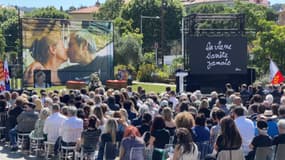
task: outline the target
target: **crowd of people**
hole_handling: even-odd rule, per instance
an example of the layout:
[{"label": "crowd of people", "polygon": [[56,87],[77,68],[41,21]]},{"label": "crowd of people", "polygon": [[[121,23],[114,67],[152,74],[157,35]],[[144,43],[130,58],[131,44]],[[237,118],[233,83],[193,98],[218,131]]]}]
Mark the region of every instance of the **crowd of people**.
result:
[{"label": "crowd of people", "polygon": [[[180,160],[216,159],[222,150],[239,150],[243,153],[241,159],[252,160],[255,156],[255,152],[258,147],[275,146],[285,143],[285,85],[247,86],[246,84],[242,84],[239,90],[235,90],[227,83],[223,94],[213,91],[209,94],[202,94],[200,90],[178,94],[169,87],[162,93],[146,92],[142,87],[138,87],[137,91],[133,91],[131,86],[120,90],[106,89],[101,87],[89,91],[85,89],[77,90],[57,90],[51,91],[41,90],[40,93],[24,90],[20,92],[14,91],[5,91],[0,94],[0,113],[8,115],[6,120],[0,125],[5,125],[7,133],[3,137],[10,143],[11,151],[17,151],[17,133],[30,133],[30,137],[42,137],[54,144],[54,157],[59,154],[61,146],[76,146],[76,150],[91,154],[97,160],[103,160],[106,153],[106,144],[116,144],[118,150],[112,153],[121,160],[129,160],[133,147],[142,147],[146,150],[151,150],[149,158],[155,160],[167,159],[172,160]],[[147,159],[138,154],[134,154],[136,160]],[[206,144],[208,148],[207,152],[202,151],[202,144]],[[165,150],[170,146],[173,150]],[[94,156],[94,150],[99,152]]]}]

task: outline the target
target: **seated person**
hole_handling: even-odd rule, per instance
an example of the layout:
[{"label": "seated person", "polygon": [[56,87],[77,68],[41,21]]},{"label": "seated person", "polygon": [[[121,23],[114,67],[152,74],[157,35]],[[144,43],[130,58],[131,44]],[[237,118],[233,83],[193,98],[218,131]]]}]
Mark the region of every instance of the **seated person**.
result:
[{"label": "seated person", "polygon": [[272,144],[272,140],[268,134],[267,135],[268,126],[267,122],[263,120],[258,120],[257,122],[257,126],[259,134],[258,136],[254,137],[254,138],[249,146],[253,150],[249,152],[247,156],[246,155],[246,160],[253,160],[255,156],[255,152],[257,147],[264,147],[271,146]]},{"label": "seated person", "polygon": [[44,138],[44,132],[43,132],[45,120],[46,120],[50,113],[48,108],[43,108],[45,109],[42,109],[39,115],[39,119],[36,121],[35,125],[35,129],[31,132],[30,137],[35,138]]},{"label": "seated person", "polygon": [[[124,138],[122,140],[120,148],[120,153],[119,155],[120,159],[125,160],[129,160],[130,155],[132,146],[133,147],[144,147],[144,143],[139,132],[137,128],[133,126],[128,126],[125,130],[124,134]],[[136,156],[136,160],[141,160],[144,158],[139,155],[134,155],[133,160]]]},{"label": "seated person", "polygon": [[65,121],[63,123],[61,127],[60,133],[60,137],[58,139],[55,144],[54,151],[55,155],[57,155],[58,151],[58,150],[60,147],[61,146],[75,146],[76,144],[76,143],[81,136],[81,134],[83,130],[83,120],[77,117],[76,118],[77,112],[77,111],[76,107],[72,106],[70,106],[67,111],[68,113],[68,119]]},{"label": "seated person", "polygon": [[278,134],[275,138],[274,136],[273,142],[273,146],[274,145],[278,146],[278,144],[285,144],[285,119],[280,119],[277,124],[278,125],[279,135]]},{"label": "seated person", "polygon": [[208,128],[208,127],[204,126],[206,125],[206,119],[204,115],[205,114],[200,114],[196,116],[195,120],[195,124],[196,124],[192,129],[193,131],[197,136],[193,138],[195,142],[200,142],[209,141],[210,139],[210,132]]},{"label": "seated person", "polygon": [[17,136],[17,133],[30,133],[33,129],[34,131],[35,124],[38,118],[38,113],[34,111],[35,107],[36,107],[35,104],[31,103],[28,103],[24,104],[24,110],[17,118],[17,124],[14,128],[9,131],[9,136],[11,148],[12,151],[16,151],[18,148],[16,140]]},{"label": "seated person", "polygon": [[44,134],[47,134],[47,141],[55,143],[58,138],[60,135],[60,127],[57,126],[62,126],[62,125],[65,121],[67,118],[60,113],[60,105],[55,103],[55,104],[52,105],[52,114],[45,120],[44,127]]}]

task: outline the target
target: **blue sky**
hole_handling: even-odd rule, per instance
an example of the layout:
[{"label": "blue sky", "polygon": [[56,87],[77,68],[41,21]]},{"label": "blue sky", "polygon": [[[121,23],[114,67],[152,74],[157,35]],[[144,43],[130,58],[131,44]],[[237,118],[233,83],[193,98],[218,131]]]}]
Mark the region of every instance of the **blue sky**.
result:
[{"label": "blue sky", "polygon": [[[55,6],[56,8],[60,8],[58,7],[63,6],[63,9],[67,9],[71,6],[79,7],[82,6],[90,6],[95,4],[97,0],[0,0],[0,4],[9,5],[14,5],[30,7],[38,7]],[[270,4],[281,3],[285,3],[285,0],[268,0],[272,3]],[[101,3],[106,1],[104,0],[99,0]]]},{"label": "blue sky", "polygon": [[[9,5],[13,5],[31,7],[38,7],[55,6],[56,8],[60,8],[60,6],[63,6],[63,9],[67,9],[71,6],[79,7],[82,6],[90,6],[94,5],[97,1],[98,0],[0,0],[0,4]],[[98,1],[102,3],[106,1],[104,0],[100,0]]]}]

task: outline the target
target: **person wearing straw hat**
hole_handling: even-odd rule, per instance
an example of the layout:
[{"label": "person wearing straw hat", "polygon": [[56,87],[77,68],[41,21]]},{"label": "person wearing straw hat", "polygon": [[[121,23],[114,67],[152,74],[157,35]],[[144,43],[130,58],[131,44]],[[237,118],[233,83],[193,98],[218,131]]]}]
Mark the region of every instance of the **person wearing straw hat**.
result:
[{"label": "person wearing straw hat", "polygon": [[272,110],[265,110],[263,114],[260,115],[260,119],[263,119],[267,121],[268,127],[269,128],[268,131],[268,135],[272,137],[276,137],[274,136],[278,135],[277,119],[277,117],[275,114],[274,116]]}]

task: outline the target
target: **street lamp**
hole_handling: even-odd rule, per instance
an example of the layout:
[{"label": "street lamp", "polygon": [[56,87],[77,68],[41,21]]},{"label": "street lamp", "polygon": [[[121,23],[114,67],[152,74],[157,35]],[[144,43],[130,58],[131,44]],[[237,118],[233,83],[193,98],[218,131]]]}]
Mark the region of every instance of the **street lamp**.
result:
[{"label": "street lamp", "polygon": [[145,16],[141,15],[140,20],[140,27],[141,35],[143,33],[142,30],[142,22],[143,18],[148,19],[160,19],[160,17],[158,16]]}]

